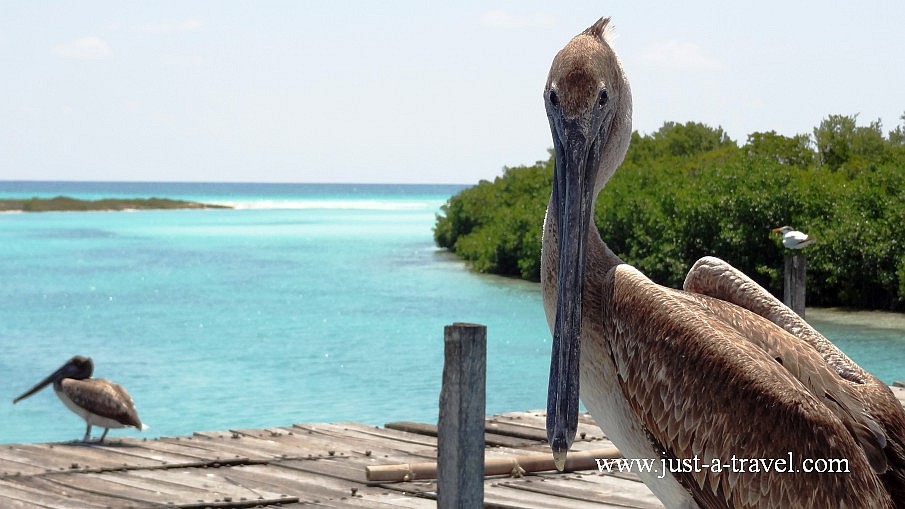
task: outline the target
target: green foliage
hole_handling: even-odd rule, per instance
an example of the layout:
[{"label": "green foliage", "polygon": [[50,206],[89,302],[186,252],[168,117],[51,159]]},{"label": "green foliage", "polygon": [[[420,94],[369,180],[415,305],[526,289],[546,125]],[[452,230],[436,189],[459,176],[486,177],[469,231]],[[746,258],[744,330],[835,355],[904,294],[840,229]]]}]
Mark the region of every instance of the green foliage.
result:
[{"label": "green foliage", "polygon": [[873,122],[868,126],[856,126],[857,116],[830,115],[822,121],[820,125],[814,129],[814,139],[821,162],[831,170],[844,170],[851,176],[869,168],[873,165],[883,162],[888,154],[888,145],[895,144],[890,140],[884,139],[880,120]]},{"label": "green foliage", "polygon": [[747,143],[744,147],[747,155],[753,158],[761,157],[771,159],[781,164],[798,167],[809,167],[814,161],[814,153],[811,147],[810,138],[806,135],[797,135],[791,138],[776,134],[774,130],[764,133],[756,132],[749,135]]},{"label": "green foliage", "polygon": [[[815,128],[813,139],[805,134],[787,138],[774,132],[752,133],[740,148],[721,131],[698,123],[667,123],[651,136],[634,133],[626,160],[596,201],[595,222],[604,240],[620,257],[663,285],[680,288],[688,267],[701,256],[712,255],[725,259],[774,293],[781,296],[784,251],[778,235],[770,235],[770,228],[789,224],[816,237],[817,243],[808,249],[808,304],[891,309],[905,309],[905,129],[901,125],[883,138],[880,121],[858,127],[855,116],[830,115]],[[460,192],[446,203],[434,229],[436,242],[468,260],[476,270],[538,280],[543,217],[550,193],[554,162],[550,159],[527,167],[507,168],[503,176]]]},{"label": "green foliage", "polygon": [[495,178],[494,182],[482,181],[476,186],[464,190],[451,198],[442,208],[443,214],[438,216],[433,236],[437,244],[456,253],[470,262],[476,271],[516,276],[538,282],[540,275],[540,257],[542,225],[547,203],[552,189],[553,165],[552,154],[549,161],[538,161],[535,165],[506,168],[502,177]]}]

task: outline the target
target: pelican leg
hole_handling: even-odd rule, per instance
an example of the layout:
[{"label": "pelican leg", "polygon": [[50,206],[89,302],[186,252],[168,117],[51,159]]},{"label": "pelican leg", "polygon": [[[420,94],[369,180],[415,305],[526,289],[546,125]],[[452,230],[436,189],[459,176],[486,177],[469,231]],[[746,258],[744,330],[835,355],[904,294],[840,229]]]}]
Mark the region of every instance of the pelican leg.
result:
[{"label": "pelican leg", "polygon": [[86,427],[86,431],[84,436],[82,440],[83,443],[88,443],[90,440],[90,436],[91,428],[92,428],[91,424],[87,424]]},{"label": "pelican leg", "polygon": [[103,433],[100,438],[97,442],[98,444],[103,443],[104,440],[109,430],[109,428],[105,428]]}]

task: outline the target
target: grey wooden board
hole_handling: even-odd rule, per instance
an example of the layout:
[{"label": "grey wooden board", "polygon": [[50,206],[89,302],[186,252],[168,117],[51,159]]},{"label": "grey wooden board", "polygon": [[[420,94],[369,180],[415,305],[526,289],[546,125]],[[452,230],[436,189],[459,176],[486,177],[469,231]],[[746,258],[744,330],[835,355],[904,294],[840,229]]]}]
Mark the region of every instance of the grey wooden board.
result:
[{"label": "grey wooden board", "polygon": [[[529,445],[540,442],[541,440],[512,435],[504,433],[497,433],[493,430],[485,426],[485,446],[516,447]],[[385,424],[385,428],[400,431],[402,431],[434,437],[438,436],[438,425],[420,423],[405,421],[399,421]],[[546,441],[545,433],[542,441]]]},{"label": "grey wooden board", "polygon": [[501,480],[495,484],[500,486],[537,493],[541,493],[564,500],[568,499],[614,506],[652,509],[664,507],[659,501],[640,480],[631,480],[608,475],[571,473],[563,475],[559,474],[545,474],[513,480]]},{"label": "grey wooden board", "polygon": [[[399,440],[380,441],[369,435],[365,436],[349,431],[349,426],[334,426],[318,425],[317,429],[294,428],[284,429],[284,434],[272,435],[273,430],[267,432],[267,438],[286,452],[285,459],[302,458],[322,458],[365,455],[370,451],[372,455],[383,454],[398,454],[401,448],[406,451],[428,447],[436,447],[432,444],[420,445],[412,449],[403,438],[399,436]],[[255,430],[237,430],[241,435],[256,438],[262,434]]]},{"label": "grey wooden board", "polygon": [[[48,507],[56,509],[77,509],[97,507],[153,507],[154,504],[144,503],[136,500],[128,501],[109,493],[98,493],[91,490],[72,489],[65,484],[58,483],[57,475],[84,475],[75,473],[73,474],[55,474],[44,476],[30,476],[18,478],[14,480],[7,479],[2,482],[13,484],[20,491],[30,494],[27,500],[37,507]],[[6,498],[0,498],[0,505],[5,504]],[[35,498],[30,498],[32,494]]]},{"label": "grey wooden board", "polygon": [[40,490],[46,494],[57,496],[70,496],[81,501],[99,500],[98,505],[106,507],[156,506],[169,505],[177,507],[230,502],[235,501],[239,506],[242,501],[262,503],[282,503],[298,501],[296,497],[261,489],[249,488],[229,480],[231,466],[220,469],[178,469],[128,470],[115,472],[55,474],[51,476],[32,476],[19,478],[15,482],[29,488]]},{"label": "grey wooden board", "polygon": [[318,508],[351,509],[365,508],[372,509],[436,509],[436,500],[402,494],[387,490],[384,491],[356,495],[339,499],[316,503],[293,504],[281,505],[278,509],[303,509]]},{"label": "grey wooden board", "polygon": [[59,509],[88,509],[114,507],[122,502],[112,497],[98,496],[83,496],[79,493],[75,494],[62,493],[56,490],[51,491],[40,487],[30,486],[4,480],[0,480],[0,505],[5,509],[41,507]]},{"label": "grey wooden board", "polygon": [[[78,443],[56,443],[54,444],[20,444],[0,446],[0,472],[15,472],[18,468],[23,474],[37,473],[49,471],[63,471],[120,468],[131,459],[128,455],[123,454],[120,450],[130,449],[134,446],[130,443],[107,446],[86,445]],[[20,464],[27,464],[32,468],[23,468]]]}]

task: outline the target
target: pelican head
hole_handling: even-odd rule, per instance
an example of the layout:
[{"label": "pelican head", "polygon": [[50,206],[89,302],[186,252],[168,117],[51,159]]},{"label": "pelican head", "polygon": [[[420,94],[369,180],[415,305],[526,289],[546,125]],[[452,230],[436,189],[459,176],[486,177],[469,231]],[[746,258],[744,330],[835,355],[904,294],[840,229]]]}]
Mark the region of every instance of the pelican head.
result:
[{"label": "pelican head", "polygon": [[91,359],[87,357],[77,355],[73,357],[57,370],[38,383],[33,387],[13,400],[14,404],[23,399],[27,398],[52,383],[57,385],[64,379],[68,378],[81,380],[90,378],[93,372],[93,363]]},{"label": "pelican head", "polygon": [[548,439],[559,469],[564,466],[565,456],[575,436],[578,416],[580,340],[587,243],[596,196],[624,159],[631,133],[631,93],[619,60],[611,46],[609,18],[603,18],[570,41],[554,58],[544,92],[544,99],[553,139],[555,163],[553,190],[547,216],[553,216],[557,239],[558,257],[556,264],[556,308],[548,395],[547,422]]}]

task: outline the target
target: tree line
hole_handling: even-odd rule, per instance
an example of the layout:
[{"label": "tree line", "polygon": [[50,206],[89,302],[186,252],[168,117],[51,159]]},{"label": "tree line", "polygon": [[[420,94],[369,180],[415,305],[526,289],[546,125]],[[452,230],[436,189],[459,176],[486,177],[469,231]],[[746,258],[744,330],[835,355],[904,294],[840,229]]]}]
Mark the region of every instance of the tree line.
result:
[{"label": "tree line", "polygon": [[[720,129],[694,122],[668,122],[651,135],[634,132],[624,163],[599,196],[594,217],[602,238],[615,253],[662,285],[680,288],[689,267],[701,256],[714,255],[729,262],[781,298],[784,248],[772,228],[789,225],[818,239],[806,252],[808,256],[807,301],[809,305],[905,310],[905,123],[885,133],[879,120],[865,126],[857,124],[857,116],[830,115],[809,133],[788,137],[773,132],[753,132],[741,146]],[[552,186],[554,160],[550,158],[530,166],[507,167],[493,182],[485,180],[452,196],[437,216],[434,232],[436,244],[464,258],[477,271],[516,276],[533,281],[539,281],[542,225]]]}]

